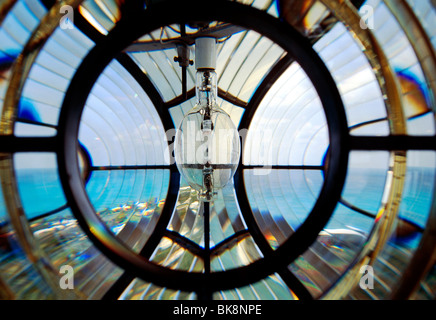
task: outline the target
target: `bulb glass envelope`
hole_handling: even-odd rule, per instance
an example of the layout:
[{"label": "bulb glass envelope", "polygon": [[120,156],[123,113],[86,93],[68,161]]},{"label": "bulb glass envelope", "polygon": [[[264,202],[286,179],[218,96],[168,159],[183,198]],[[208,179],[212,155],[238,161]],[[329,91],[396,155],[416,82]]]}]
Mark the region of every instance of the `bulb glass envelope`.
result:
[{"label": "bulb glass envelope", "polygon": [[175,160],[179,170],[189,185],[198,192],[199,199],[206,201],[212,200],[217,194],[217,190],[221,189],[231,181],[239,163],[240,153],[239,135],[233,122],[228,114],[218,106],[217,101],[218,90],[217,85],[217,75],[214,70],[216,65],[216,38],[198,38],[195,45],[197,74],[196,75],[196,104],[193,109],[186,114],[181,123],[176,134],[175,145]]}]

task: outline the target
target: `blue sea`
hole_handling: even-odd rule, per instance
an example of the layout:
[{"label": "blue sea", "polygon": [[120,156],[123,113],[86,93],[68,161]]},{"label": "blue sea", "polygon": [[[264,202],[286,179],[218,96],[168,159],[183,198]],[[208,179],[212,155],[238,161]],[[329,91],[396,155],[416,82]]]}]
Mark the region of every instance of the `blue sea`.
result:
[{"label": "blue sea", "polygon": [[[114,170],[112,171],[97,171],[93,172],[86,186],[89,197],[97,211],[140,202],[157,202],[165,199],[169,180],[169,170]],[[16,174],[20,198],[27,217],[33,219],[57,210],[67,204],[56,169],[34,169],[32,170],[18,170]],[[276,201],[269,193],[280,188],[287,201],[287,205],[298,209],[293,203],[313,204],[317,194],[322,184],[322,175],[320,171],[306,170],[301,172],[289,174],[289,182],[283,182],[283,174],[273,174],[253,186],[254,180],[245,177],[250,201],[253,209],[257,209],[258,202],[250,200],[262,194],[262,203],[270,210],[281,210],[276,206],[267,206],[269,201]],[[400,217],[424,229],[426,223],[434,193],[435,169],[431,168],[408,168],[403,195],[400,207]],[[386,172],[378,169],[354,169],[349,172],[343,194],[343,199],[354,206],[375,215],[379,209],[386,179]],[[374,220],[356,212],[340,203],[327,227],[331,229],[347,226],[368,232]],[[289,224],[303,221],[308,213],[303,210],[295,210],[294,217],[289,218]],[[6,219],[6,209],[2,197],[0,203],[0,221]],[[261,188],[271,188],[268,192],[263,192]],[[275,216],[275,212],[270,212],[271,216]],[[286,183],[293,186],[288,188]],[[268,179],[268,187],[265,183]]]}]

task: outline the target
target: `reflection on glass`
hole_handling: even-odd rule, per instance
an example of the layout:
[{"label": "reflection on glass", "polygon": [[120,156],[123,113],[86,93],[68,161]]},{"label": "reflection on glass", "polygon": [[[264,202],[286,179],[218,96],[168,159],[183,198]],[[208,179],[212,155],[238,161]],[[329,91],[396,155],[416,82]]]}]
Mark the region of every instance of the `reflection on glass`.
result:
[{"label": "reflection on glass", "polygon": [[164,206],[169,182],[169,174],[168,170],[97,170],[92,172],[86,187],[87,193],[98,215],[115,234],[135,250],[139,251],[152,233]]},{"label": "reflection on glass", "polygon": [[[434,184],[436,176],[435,164],[436,164],[435,152],[409,151],[407,155],[407,168],[403,195],[400,205],[395,231],[374,264],[374,272],[377,276],[374,283],[374,289],[370,293],[357,287],[350,293],[350,297],[358,299],[387,299],[411,260],[415,251],[418,246],[430,212],[434,190]],[[420,285],[425,288],[427,282],[433,281],[433,277],[430,277]]]},{"label": "reflection on glass", "polygon": [[163,288],[150,283],[144,281],[136,277],[127,288],[121,295],[119,299],[122,300],[196,300],[196,294],[192,292],[177,291],[166,288]]},{"label": "reflection on glass", "polygon": [[221,291],[214,294],[213,299],[216,300],[298,300],[298,297],[290,290],[287,287],[279,275],[273,274],[264,279],[249,286],[244,287],[236,289],[230,290]]},{"label": "reflection on glass", "polygon": [[301,224],[307,217],[315,203],[323,183],[323,176],[320,170],[287,170],[252,169],[248,170],[244,170],[244,178],[247,194],[251,209],[259,226],[272,248],[276,248],[284,242]]},{"label": "reflection on glass", "polygon": [[312,84],[301,67],[297,63],[293,63],[280,77],[270,89],[260,104],[251,122],[244,147],[244,164],[253,165],[321,165],[325,153],[328,147],[328,138],[326,120],[320,100]]},{"label": "reflection on glass", "polygon": [[79,132],[79,140],[88,150],[93,160],[93,165],[98,166],[143,165],[157,165],[169,163],[167,139],[162,123],[153,104],[148,96],[141,87],[120,63],[113,61],[104,71],[95,84],[88,98],[82,117]]},{"label": "reflection on glass", "polygon": [[[153,232],[164,206],[170,178],[169,170],[136,169],[141,166],[169,164],[169,149],[161,119],[148,94],[121,63],[114,60],[100,76],[87,102],[80,127],[79,142],[84,145],[92,159],[86,190],[99,216],[114,233],[135,251],[139,251]],[[316,93],[299,65],[294,63],[282,75],[263,99],[251,123],[246,145],[244,164],[253,165],[313,166],[305,169],[245,169],[243,176],[250,208],[261,231],[273,250],[282,244],[301,225],[315,203],[323,183],[323,166],[329,143],[325,118]],[[74,267],[76,285],[85,298],[100,300],[125,271],[108,260],[88,239],[67,205],[58,174],[55,154],[15,153],[13,164],[17,183],[16,195],[4,187],[14,182],[10,175],[2,175],[0,206],[0,296],[21,299],[58,299],[53,288],[21,245],[9,213],[22,213],[18,210],[7,211],[11,200],[20,198],[23,215],[18,215],[29,228],[38,248],[50,258],[47,265],[60,266],[67,263]],[[381,216],[380,201],[391,176],[402,172],[389,167],[387,152],[352,152],[346,181],[341,200],[328,223],[315,242],[288,268],[316,299],[320,297],[342,276],[370,240],[370,236]],[[356,135],[388,136],[390,131],[384,100],[376,77],[364,54],[345,25],[326,18],[327,12],[321,2],[288,0],[289,5],[298,3],[304,18],[296,14],[316,50],[329,68],[344,101],[350,133]],[[373,263],[376,276],[374,290],[353,290],[346,299],[374,299],[389,298],[418,248],[427,224],[434,195],[435,152],[408,152],[404,189],[394,187],[389,207],[398,204],[398,217],[394,222],[394,232]],[[54,137],[64,95],[77,68],[95,43],[78,26],[67,31],[58,28],[43,47],[25,80],[13,133],[19,137]],[[258,87],[283,55],[283,50],[255,31],[239,30],[230,36],[219,39],[217,69],[219,75],[217,104],[224,109],[237,124]],[[431,135],[435,133],[434,114],[430,109],[431,91],[420,58],[383,0],[368,0],[363,3],[375,8],[374,33],[388,59],[401,90],[408,135]],[[171,269],[201,272],[206,270],[203,208],[192,189],[182,180],[176,208],[157,248],[150,259]],[[217,196],[210,209],[210,272],[217,272],[247,265],[261,258],[262,254],[247,229],[233,186],[230,182]],[[11,68],[34,30],[47,12],[44,1],[19,0],[6,15],[0,27],[0,111],[11,77]],[[174,60],[178,50],[173,49],[120,53],[134,62],[155,87],[164,103],[180,97],[182,78],[179,67]],[[247,287],[213,293],[213,299],[296,299],[295,295],[276,273]],[[121,18],[123,0],[88,0],[77,11],[99,34],[107,34]],[[197,299],[196,294],[162,288],[135,278],[124,290],[121,299]],[[436,11],[429,0],[406,0],[413,10],[434,47],[436,43]],[[161,44],[181,36],[180,25],[172,25],[154,31],[139,40]],[[434,265],[421,283],[414,298],[435,299],[435,269]],[[171,104],[170,115],[176,128],[194,105],[192,100]],[[274,0],[242,1],[267,11],[274,16],[278,15]],[[187,90],[194,88],[195,77],[191,67],[187,70]],[[10,174],[12,166],[5,160],[3,169]],[[223,27],[222,23],[214,22],[212,27]],[[188,34],[197,31],[187,26]]]},{"label": "reflection on glass", "polygon": [[56,165],[56,158],[54,154],[34,153],[17,153],[14,158],[18,188],[22,204],[28,219],[34,219],[39,216],[58,210],[66,205],[66,200],[62,188]]}]

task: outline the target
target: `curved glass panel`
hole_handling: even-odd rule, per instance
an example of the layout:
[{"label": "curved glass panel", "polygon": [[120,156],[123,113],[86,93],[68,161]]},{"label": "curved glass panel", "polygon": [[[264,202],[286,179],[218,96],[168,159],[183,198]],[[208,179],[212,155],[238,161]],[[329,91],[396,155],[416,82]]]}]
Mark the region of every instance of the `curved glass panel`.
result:
[{"label": "curved glass panel", "polygon": [[[386,118],[386,112],[381,92],[371,67],[360,48],[352,36],[342,24],[338,23],[315,44],[314,48],[325,62],[336,82],[344,103],[347,116],[348,123],[350,127],[360,123],[382,118]],[[377,135],[382,132],[377,131],[372,132]]]},{"label": "curved glass panel", "polygon": [[266,169],[251,169],[249,170],[244,170],[244,179],[251,209],[259,227],[272,248],[276,248],[284,242],[301,224],[307,217],[315,203],[321,188],[324,181],[322,172],[319,170],[292,170],[282,169],[278,170]]},{"label": "curved glass panel", "polygon": [[247,136],[243,156],[243,163],[247,165],[321,165],[328,146],[328,137],[325,116],[320,101],[312,84],[302,69],[297,63],[293,63],[274,84],[260,104],[252,121]]},{"label": "curved glass panel", "polygon": [[246,287],[244,287],[234,290],[230,290],[222,291],[215,293],[213,298],[216,300],[245,300],[249,299],[254,300],[298,300],[295,294],[290,290],[286,286],[284,282],[278,274],[273,274],[265,279]]},{"label": "curved glass panel", "polygon": [[[402,91],[404,114],[409,120],[407,124],[408,133],[412,135],[435,135],[435,130],[434,123],[429,123],[425,126],[420,126],[419,122],[413,120],[414,118],[430,113],[434,118],[434,114],[431,110],[431,98],[424,74],[413,48],[404,32],[395,18],[384,3],[378,0],[369,0],[364,3],[374,8],[374,17],[373,15],[374,26],[373,31],[388,58],[392,68],[396,74]],[[427,13],[431,16],[431,10]]]},{"label": "curved glass panel", "polygon": [[1,111],[3,108],[3,102],[7,87],[7,81],[11,75],[9,71],[13,62],[19,54],[31,33],[37,26],[40,20],[46,12],[45,8],[38,2],[26,1],[21,1],[14,6],[8,14],[0,26],[0,43],[2,44],[0,48],[0,93]]},{"label": "curved glass panel", "polygon": [[82,118],[79,134],[79,139],[89,151],[94,166],[121,166],[167,164],[169,160],[167,140],[162,124],[152,102],[145,92],[133,78],[118,62],[113,61],[105,70],[96,83],[87,101]]},{"label": "curved glass panel", "polygon": [[58,210],[66,206],[66,200],[62,188],[57,170],[55,154],[35,153],[26,154],[19,153],[14,155],[14,162],[19,193],[24,210],[28,219],[33,220],[36,218]]},{"label": "curved glass panel", "polygon": [[[16,127],[20,126],[17,135],[22,136],[30,136],[43,135],[41,130],[36,126],[25,126],[19,123],[24,122],[36,125],[53,126],[57,125],[61,105],[70,80],[81,61],[86,55],[94,43],[77,29],[72,29],[64,30],[58,27],[53,35],[47,42],[32,68],[28,78],[24,86],[19,108],[18,121]],[[44,135],[52,135],[55,133],[47,134]]]},{"label": "curved glass panel", "polygon": [[[57,168],[62,162],[59,121],[65,97],[78,68],[94,47],[102,45],[115,27],[135,10],[155,10],[160,3],[110,0],[65,1],[20,0],[0,2],[0,299],[81,299],[172,300],[214,299],[218,300],[341,299],[391,299],[402,295],[410,299],[435,299],[435,265],[429,258],[435,244],[431,234],[435,221],[435,81],[436,11],[431,0],[302,1],[298,0],[247,0],[236,1],[266,12],[266,17],[290,24],[311,44],[331,73],[343,101],[349,130],[349,162],[340,201],[331,204],[333,214],[313,243],[305,245],[297,259],[287,264],[279,249],[307,219],[324,186],[324,175],[330,164],[328,127],[321,100],[303,69],[284,50],[266,36],[271,31],[265,21],[264,34],[222,22],[165,25],[133,41],[102,71],[88,96],[80,124],[77,150],[81,180],[72,189],[83,188],[103,228],[135,253],[163,268],[201,275],[234,274],[235,269],[257,265],[272,272],[266,277],[241,287],[211,291],[206,285],[191,293],[144,281],[117,255],[105,255],[84,225],[79,226],[77,207],[70,202],[73,197],[66,188],[71,178]],[[228,113],[241,134],[244,155],[233,182],[218,192],[215,201],[203,204],[180,176],[172,159],[174,130],[194,105],[195,62],[194,38],[207,35],[217,38],[218,106]],[[60,267],[68,264],[74,271],[74,290],[64,290],[59,285]],[[63,3],[74,6],[72,30],[59,24]],[[374,273],[372,289],[361,287],[361,266],[372,266]],[[271,256],[278,260],[272,271],[263,265]]]},{"label": "curved glass panel", "polygon": [[152,233],[161,213],[167,193],[169,180],[169,174],[168,170],[100,170],[91,172],[86,188],[87,193],[98,215],[112,231],[114,233],[135,249],[139,251]]}]

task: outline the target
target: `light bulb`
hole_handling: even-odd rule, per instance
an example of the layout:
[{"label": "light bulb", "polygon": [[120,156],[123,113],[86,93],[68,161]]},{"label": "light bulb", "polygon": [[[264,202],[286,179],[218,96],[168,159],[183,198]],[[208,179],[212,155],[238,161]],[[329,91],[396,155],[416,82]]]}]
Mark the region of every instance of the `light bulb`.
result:
[{"label": "light bulb", "polygon": [[196,65],[197,69],[196,84],[196,96],[197,102],[193,109],[188,112],[181,122],[176,134],[175,145],[175,158],[178,169],[189,185],[198,192],[199,199],[203,201],[212,201],[218,190],[222,189],[233,177],[239,163],[240,151],[239,135],[233,122],[228,114],[216,104],[217,90],[217,76],[214,70],[215,39],[209,38],[201,38],[196,40]]}]

